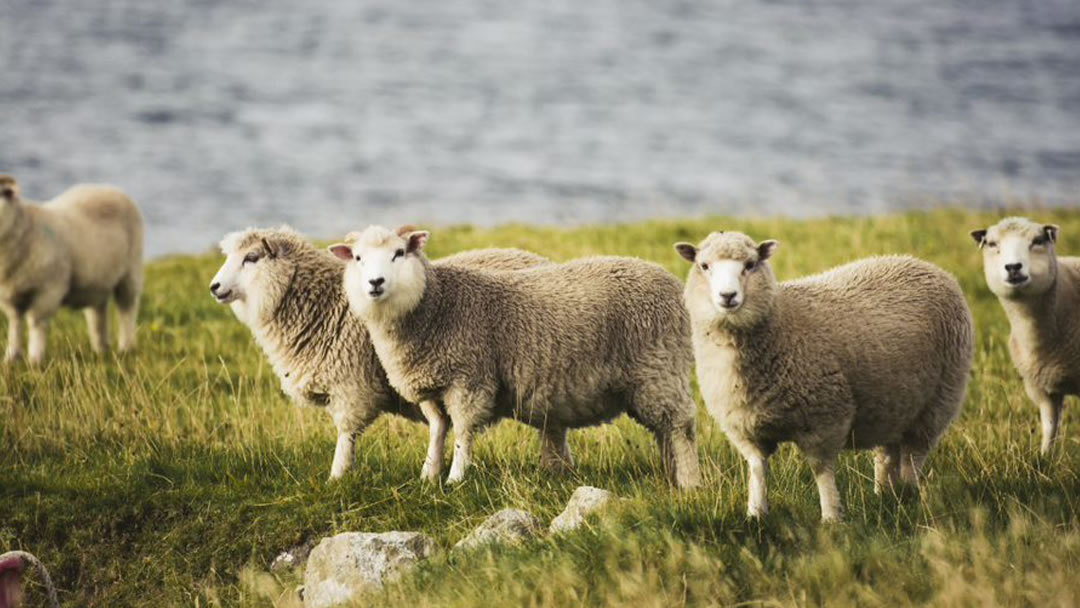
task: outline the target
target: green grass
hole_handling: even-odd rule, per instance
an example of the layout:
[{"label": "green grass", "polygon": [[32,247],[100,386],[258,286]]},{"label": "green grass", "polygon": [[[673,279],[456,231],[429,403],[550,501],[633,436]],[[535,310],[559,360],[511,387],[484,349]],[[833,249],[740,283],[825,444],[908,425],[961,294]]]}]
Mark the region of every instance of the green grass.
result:
[{"label": "green grass", "polygon": [[[761,522],[745,520],[746,472],[738,457],[700,407],[698,438],[705,483],[696,491],[677,493],[662,480],[656,448],[645,430],[627,420],[571,434],[578,469],[563,477],[539,470],[536,433],[511,421],[502,423],[479,439],[474,470],[460,487],[429,487],[417,481],[427,437],[424,427],[387,417],[359,440],[357,467],[340,482],[327,482],[335,436],[327,415],[290,405],[246,329],[207,295],[206,286],[221,260],[216,254],[152,261],[140,321],[140,349],[132,357],[93,357],[81,315],[64,312],[53,325],[47,366],[34,370],[20,364],[0,370],[0,550],[23,547],[50,565],[65,605],[292,605],[297,577],[266,572],[274,554],[298,542],[342,531],[421,530],[448,548],[488,514],[505,507],[525,508],[545,520],[557,515],[576,485],[605,487],[629,499],[610,518],[563,537],[462,555],[445,553],[369,599],[374,606],[729,605],[1078,605],[1080,599],[1080,478],[1080,447],[1069,423],[1053,457],[1039,459],[1036,409],[1026,399],[1006,351],[1007,320],[983,283],[980,257],[966,232],[994,222],[997,216],[960,210],[860,218],[663,221],[574,229],[509,226],[487,231],[461,227],[434,230],[430,250],[437,256],[472,247],[517,246],[562,260],[589,254],[624,254],[655,260],[683,277],[687,266],[670,247],[677,240],[697,241],[712,229],[738,229],[783,243],[772,264],[780,278],[792,278],[873,253],[911,252],[957,274],[972,306],[978,329],[977,354],[965,410],[931,458],[924,494],[877,497],[872,492],[870,455],[845,454],[838,477],[848,516],[844,525],[820,525],[816,491],[807,466],[789,445],[771,460],[771,513]],[[1062,226],[1062,251],[1079,251],[1080,210],[1040,213]]]}]

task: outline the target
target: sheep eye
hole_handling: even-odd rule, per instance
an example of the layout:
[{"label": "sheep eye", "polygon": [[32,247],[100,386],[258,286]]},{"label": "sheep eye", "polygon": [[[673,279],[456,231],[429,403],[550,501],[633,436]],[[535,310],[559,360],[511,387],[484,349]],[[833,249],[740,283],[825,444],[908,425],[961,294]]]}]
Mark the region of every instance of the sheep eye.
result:
[{"label": "sheep eye", "polygon": [[244,265],[251,263],[257,263],[260,257],[257,253],[248,253],[243,260]]},{"label": "sheep eye", "polygon": [[701,262],[700,267],[703,271],[708,271],[709,267],[709,264],[707,263],[702,263]]},{"label": "sheep eye", "polygon": [[359,255],[355,255],[354,259],[356,260],[354,261],[360,262],[361,260],[361,256]]},{"label": "sheep eye", "polygon": [[751,272],[756,269],[757,262],[755,261],[747,261],[744,265],[744,271],[747,272]]},{"label": "sheep eye", "polygon": [[405,254],[404,250],[399,248],[400,249],[397,249],[392,257],[391,261],[393,261],[405,255]]},{"label": "sheep eye", "polygon": [[998,244],[996,241],[987,241],[985,246],[992,248],[997,248]]},{"label": "sheep eye", "polygon": [[1047,242],[1045,237],[1036,237],[1032,242],[1032,246],[1044,246]]}]

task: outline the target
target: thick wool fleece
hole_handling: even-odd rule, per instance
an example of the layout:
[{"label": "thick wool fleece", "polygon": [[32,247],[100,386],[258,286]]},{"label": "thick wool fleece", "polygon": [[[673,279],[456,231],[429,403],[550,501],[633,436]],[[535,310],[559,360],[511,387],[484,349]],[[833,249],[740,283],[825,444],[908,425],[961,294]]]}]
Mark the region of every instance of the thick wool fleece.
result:
[{"label": "thick wool fleece", "polygon": [[[1060,430],[1065,395],[1080,395],[1080,257],[1058,257],[1056,253],[1057,226],[1043,225],[1024,218],[1005,219],[986,230],[973,233],[983,250],[985,274],[992,291],[996,294],[1010,322],[1009,350],[1015,366],[1022,377],[1027,395],[1039,407],[1042,429],[1042,453],[1048,453]],[[1010,239],[1020,239],[1026,259],[1023,270],[1032,278],[1029,284],[1016,288],[1004,283],[998,265],[1006,261],[991,243],[1005,243]]]},{"label": "thick wool fleece", "polygon": [[[300,235],[290,230],[263,230],[253,229],[232,236],[222,245],[227,253],[256,253],[261,257],[259,263],[273,265],[259,286],[261,314],[237,314],[248,324],[279,378],[283,389],[296,403],[327,408],[340,434],[331,477],[338,477],[352,466],[354,438],[384,413],[393,413],[415,421],[427,421],[416,405],[405,400],[391,387],[362,322],[350,313],[341,282],[345,264],[324,250],[315,248]],[[438,264],[476,265],[492,271],[512,270],[547,263],[547,259],[531,253],[512,249],[491,249],[465,252],[439,260]]]},{"label": "thick wool fleece", "polygon": [[695,435],[695,408],[688,385],[692,358],[688,317],[680,302],[680,281],[658,266],[638,259],[599,257],[496,275],[466,268],[432,265],[420,254],[417,261],[423,264],[423,293],[414,309],[394,318],[368,316],[368,328],[392,383],[410,400],[444,403],[457,436],[451,479],[459,479],[467,465],[471,433],[501,418],[511,417],[542,430],[552,451],[569,461],[565,440],[567,429],[599,424],[625,412],[652,431],[658,439],[665,464],[679,486],[694,486],[698,481]]},{"label": "thick wool fleece", "polygon": [[[879,257],[857,261],[814,276],[777,285],[767,261],[756,271],[758,278],[747,283],[746,304],[753,322],[745,324],[719,322],[707,312],[708,288],[697,266],[691,271],[684,294],[693,316],[698,376],[707,408],[742,454],[761,467],[780,442],[793,440],[810,459],[817,475],[830,475],[834,458],[842,448],[881,448],[876,476],[879,487],[896,478],[902,458],[906,479],[916,481],[920,464],[961,409],[973,353],[973,324],[965,299],[955,279],[937,267],[910,257]],[[839,498],[822,495],[823,516],[839,517]],[[764,486],[752,494],[751,514],[764,512]],[[739,238],[725,232],[723,238]]]},{"label": "thick wool fleece", "polygon": [[0,305],[9,318],[7,359],[14,359],[22,354],[21,336],[24,316],[30,325],[29,357],[32,362],[40,361],[44,354],[46,324],[61,306],[85,310],[94,351],[102,351],[108,347],[107,307],[110,297],[116,300],[120,321],[119,344],[121,351],[134,347],[137,310],[143,279],[143,219],[134,203],[120,189],[102,185],[77,185],[52,200],[40,205],[23,202],[13,178],[2,176],[0,180],[3,192],[0,198]]}]

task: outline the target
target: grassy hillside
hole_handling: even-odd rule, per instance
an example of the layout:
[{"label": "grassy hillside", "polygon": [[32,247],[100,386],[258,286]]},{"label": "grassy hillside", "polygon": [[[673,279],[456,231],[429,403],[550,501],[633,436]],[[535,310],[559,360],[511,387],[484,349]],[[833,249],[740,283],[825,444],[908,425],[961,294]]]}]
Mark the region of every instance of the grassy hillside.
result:
[{"label": "grassy hillside", "polygon": [[[631,499],[609,520],[565,537],[519,547],[440,557],[371,599],[376,606],[566,605],[899,605],[930,602],[943,605],[1080,605],[1080,553],[1080,452],[1070,410],[1060,447],[1049,459],[1038,458],[1037,410],[1028,402],[1006,352],[1007,321],[982,280],[980,257],[966,232],[993,222],[997,216],[958,210],[866,218],[746,221],[717,218],[563,230],[518,226],[489,230],[435,229],[429,246],[433,256],[484,246],[517,246],[562,260],[589,254],[624,254],[655,260],[683,277],[687,266],[670,247],[677,240],[700,240],[710,229],[737,229],[783,242],[772,263],[780,279],[811,273],[851,259],[876,253],[911,252],[956,273],[968,296],[978,327],[977,355],[965,411],[929,461],[924,497],[873,495],[869,454],[845,454],[837,473],[848,516],[844,525],[820,526],[816,491],[807,465],[790,445],[772,459],[769,516],[759,523],[745,520],[746,471],[718,429],[699,407],[699,447],[705,482],[696,492],[676,493],[662,479],[655,447],[646,431],[628,420],[571,434],[578,469],[565,477],[540,471],[535,432],[509,421],[489,430],[478,442],[475,467],[462,486],[432,488],[417,481],[428,435],[422,426],[386,417],[358,441],[358,465],[342,482],[327,482],[335,437],[330,419],[318,410],[293,408],[245,328],[208,296],[206,286],[222,260],[215,254],[158,260],[149,265],[137,355],[100,360],[91,355],[81,314],[65,313],[54,323],[47,366],[37,370],[18,365],[0,369],[0,549],[25,548],[49,563],[67,606],[181,605],[290,605],[296,579],[270,575],[265,568],[276,552],[301,541],[343,531],[421,530],[447,548],[488,515],[504,507],[520,507],[548,520],[559,512],[576,485],[601,486]],[[1040,215],[1061,225],[1061,251],[1080,252],[1080,211],[1057,211]]]}]

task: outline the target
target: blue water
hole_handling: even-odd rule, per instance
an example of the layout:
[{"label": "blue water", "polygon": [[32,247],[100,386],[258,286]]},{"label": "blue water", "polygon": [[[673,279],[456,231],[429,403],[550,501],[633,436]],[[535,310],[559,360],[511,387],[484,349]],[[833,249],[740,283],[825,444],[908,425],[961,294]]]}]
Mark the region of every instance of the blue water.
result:
[{"label": "blue water", "polygon": [[573,223],[706,214],[768,214],[873,213],[940,202],[984,206],[1025,198],[1056,205],[1080,203],[1080,1],[1073,0],[722,1],[342,0],[336,2],[169,0],[6,0],[0,4],[0,171],[16,174],[29,197],[48,198],[76,181],[112,181],[133,193],[148,217],[150,254],[204,250],[229,229],[288,222],[311,234],[332,237],[370,223],[497,223],[509,221]]}]

